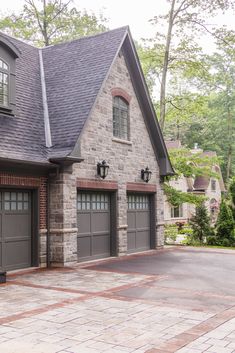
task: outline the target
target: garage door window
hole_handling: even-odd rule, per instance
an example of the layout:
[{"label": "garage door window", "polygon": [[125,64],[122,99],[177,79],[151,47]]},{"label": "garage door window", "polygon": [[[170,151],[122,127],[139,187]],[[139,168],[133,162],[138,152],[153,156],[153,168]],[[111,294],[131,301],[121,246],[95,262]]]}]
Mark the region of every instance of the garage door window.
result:
[{"label": "garage door window", "polygon": [[92,209],[95,210],[108,210],[108,196],[104,194],[93,194],[92,197]]},{"label": "garage door window", "polygon": [[78,194],[77,205],[78,210],[90,210],[91,208],[91,195],[89,194]]},{"label": "garage door window", "polygon": [[145,210],[149,209],[149,205],[148,196],[144,195],[128,195],[128,209],[131,210],[140,209],[138,210],[145,209]]},{"label": "garage door window", "polygon": [[79,211],[93,210],[95,211],[104,210],[108,210],[109,206],[109,202],[108,195],[106,194],[98,194],[81,193],[83,194],[78,194],[78,196],[77,207]]},{"label": "garage door window", "polygon": [[29,194],[26,192],[5,192],[4,197],[4,210],[9,211],[25,211],[29,209]]}]

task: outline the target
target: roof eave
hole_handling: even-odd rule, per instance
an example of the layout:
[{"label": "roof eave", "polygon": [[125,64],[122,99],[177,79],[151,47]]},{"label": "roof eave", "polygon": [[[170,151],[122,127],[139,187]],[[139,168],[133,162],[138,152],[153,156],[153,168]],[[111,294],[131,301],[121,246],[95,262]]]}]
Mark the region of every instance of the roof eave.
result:
[{"label": "roof eave", "polygon": [[84,161],[84,159],[80,157],[67,156],[65,157],[61,157],[49,158],[49,161],[52,163],[57,164],[55,165],[67,166],[71,165],[75,163],[80,163]]},{"label": "roof eave", "polygon": [[123,45],[126,50],[127,61],[129,72],[132,74],[131,77],[137,98],[138,100],[144,116],[147,122],[147,126],[149,133],[155,152],[157,159],[159,163],[160,171],[160,176],[166,176],[175,175],[175,173],[171,163],[163,137],[149,93],[144,77],[144,76],[132,38],[129,30],[128,29]]}]

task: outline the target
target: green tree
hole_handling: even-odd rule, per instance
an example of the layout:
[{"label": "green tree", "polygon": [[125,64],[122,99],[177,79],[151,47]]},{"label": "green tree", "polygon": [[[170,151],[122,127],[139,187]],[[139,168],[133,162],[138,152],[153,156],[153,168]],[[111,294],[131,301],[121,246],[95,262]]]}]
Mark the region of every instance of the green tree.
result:
[{"label": "green tree", "polygon": [[200,152],[198,153],[191,153],[190,149],[184,148],[178,149],[170,149],[169,154],[175,174],[174,176],[168,177],[164,184],[164,191],[168,201],[172,206],[177,206],[183,203],[189,203],[199,205],[205,200],[205,196],[199,196],[192,192],[183,192],[176,189],[170,185],[170,180],[177,179],[181,177],[191,178],[195,178],[199,176],[210,177],[219,177],[216,173],[212,172],[212,166],[218,163],[218,159],[214,157],[203,156]]},{"label": "green tree", "polygon": [[225,238],[226,239],[227,239],[231,246],[233,244],[234,240],[234,222],[231,209],[228,206],[225,201],[222,201],[221,205],[220,206],[220,210],[217,221],[216,226],[216,234],[218,239],[222,244]]},{"label": "green tree", "polygon": [[198,241],[199,241],[202,245],[205,239],[205,238],[209,236],[211,232],[210,221],[210,219],[205,206],[204,203],[202,203],[196,207],[195,215],[191,218],[190,222],[189,222],[193,230],[193,238]]},{"label": "green tree", "polygon": [[[162,33],[157,33],[157,38],[163,38],[164,47],[164,51],[162,59],[161,82],[160,93],[160,124],[162,129],[164,129],[166,114],[167,98],[166,100],[167,75],[172,66],[183,66],[186,64],[187,67],[194,66],[195,62],[193,54],[198,52],[199,48],[195,43],[195,38],[203,33],[208,32],[212,33],[207,25],[207,18],[216,15],[220,11],[224,11],[234,6],[234,2],[231,0],[212,0],[208,1],[200,0],[168,0],[169,6],[168,14],[155,16],[152,23],[159,25],[162,22],[167,25],[167,32],[164,36]],[[196,65],[200,68],[200,62],[196,61]],[[174,51],[173,43],[177,43]],[[218,32],[213,34],[219,36]]]},{"label": "green tree", "polygon": [[[230,177],[235,173],[235,31],[224,30],[216,31],[218,33],[217,46],[217,51],[212,55],[205,57],[208,67],[208,72],[207,76],[194,79],[194,83],[201,96],[203,90],[204,98],[199,103],[198,108],[200,113],[193,114],[193,109],[189,115],[187,124],[184,124],[180,118],[182,136],[183,143],[191,148],[196,141],[205,150],[212,150],[216,151],[218,156],[221,157],[222,164],[221,165],[224,179],[227,183]],[[169,134],[174,133],[169,124]]]},{"label": "green tree", "polygon": [[41,1],[37,0],[25,0],[23,9],[19,14],[13,13],[5,17],[2,15],[0,19],[0,29],[6,33],[25,40],[37,46],[46,46],[57,43],[78,38],[84,36],[101,32],[105,30],[105,20],[101,15],[98,19],[94,14],[89,15],[86,11],[82,12],[71,6],[72,0],[45,0]]},{"label": "green tree", "polygon": [[234,221],[235,223],[235,177],[233,177],[230,182],[229,187],[230,204],[233,216]]}]

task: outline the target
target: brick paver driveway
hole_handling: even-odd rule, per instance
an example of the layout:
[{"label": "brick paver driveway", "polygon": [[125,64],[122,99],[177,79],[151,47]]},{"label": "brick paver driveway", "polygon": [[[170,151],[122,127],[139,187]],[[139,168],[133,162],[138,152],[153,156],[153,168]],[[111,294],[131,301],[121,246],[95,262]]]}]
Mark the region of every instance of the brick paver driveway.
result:
[{"label": "brick paver driveway", "polygon": [[77,353],[96,353],[100,352],[115,353],[129,352],[168,353],[173,352],[184,353],[228,353],[235,352],[235,251],[221,250],[182,248],[170,248],[165,250],[94,263],[84,264],[65,269],[39,270],[9,275],[7,285],[0,285],[0,353]]}]

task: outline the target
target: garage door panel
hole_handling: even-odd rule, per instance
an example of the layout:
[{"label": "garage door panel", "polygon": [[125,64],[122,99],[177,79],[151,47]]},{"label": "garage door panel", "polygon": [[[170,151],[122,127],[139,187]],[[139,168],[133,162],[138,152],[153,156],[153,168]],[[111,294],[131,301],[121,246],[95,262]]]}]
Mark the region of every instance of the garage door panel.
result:
[{"label": "garage door panel", "polygon": [[128,236],[127,249],[129,251],[134,250],[136,247],[136,236],[135,232],[128,232]]},{"label": "garage door panel", "polygon": [[78,240],[78,256],[79,258],[83,258],[90,257],[91,255],[91,237],[89,236],[85,236],[87,237],[79,237]]},{"label": "garage door panel", "polygon": [[22,236],[26,236],[31,237],[31,228],[29,220],[29,215],[27,214],[5,214],[4,221],[2,227],[3,232],[5,237],[5,239],[12,238],[21,238]]},{"label": "garage door panel", "polygon": [[127,219],[128,228],[127,233],[128,252],[141,251],[145,250],[150,249],[150,216],[149,197],[148,195],[140,194],[128,194],[127,197],[128,206]]},{"label": "garage door panel", "polygon": [[2,253],[2,245],[0,242],[0,268],[3,267],[3,259],[2,256],[3,258]]},{"label": "garage door panel", "polygon": [[90,213],[86,213],[84,212],[81,214],[78,213],[78,232],[81,234],[86,234],[84,233],[90,234],[91,230],[91,217]]},{"label": "garage door panel", "polygon": [[110,228],[110,214],[106,212],[105,213],[99,212],[94,212],[92,216],[92,222],[91,220],[92,226],[92,231],[93,233],[100,232],[109,232]]},{"label": "garage door panel", "polygon": [[128,213],[128,228],[129,230],[137,228],[136,227],[136,212],[131,211],[129,212]]},{"label": "garage door panel", "polygon": [[149,248],[150,240],[149,234],[149,230],[145,230],[141,231],[138,231],[136,235],[136,247],[140,249],[143,248],[143,249],[147,249]]},{"label": "garage door panel", "polygon": [[32,248],[31,211],[31,192],[26,190],[2,190],[0,193],[1,197],[0,218],[0,266],[5,270],[9,270],[18,269],[31,266]]},{"label": "garage door panel", "polygon": [[0,242],[2,238],[2,215],[0,212]]},{"label": "garage door panel", "polygon": [[150,221],[149,216],[149,212],[144,211],[142,212],[137,212],[136,219],[136,227],[137,229],[142,228],[149,228]]},{"label": "garage door panel", "polygon": [[108,193],[98,192],[78,192],[78,199],[77,203],[78,213],[78,260],[81,261],[100,258],[107,256],[110,256],[110,198]]},{"label": "garage door panel", "polygon": [[95,235],[93,238],[93,254],[96,255],[100,255],[102,256],[111,254],[110,253],[110,235],[108,234],[106,235]]},{"label": "garage door panel", "polygon": [[5,245],[5,252],[6,256],[5,260],[7,268],[9,269],[13,269],[27,267],[29,266],[29,261],[31,257],[30,255],[31,253],[31,245],[28,240],[21,240],[23,241],[7,242]]}]

